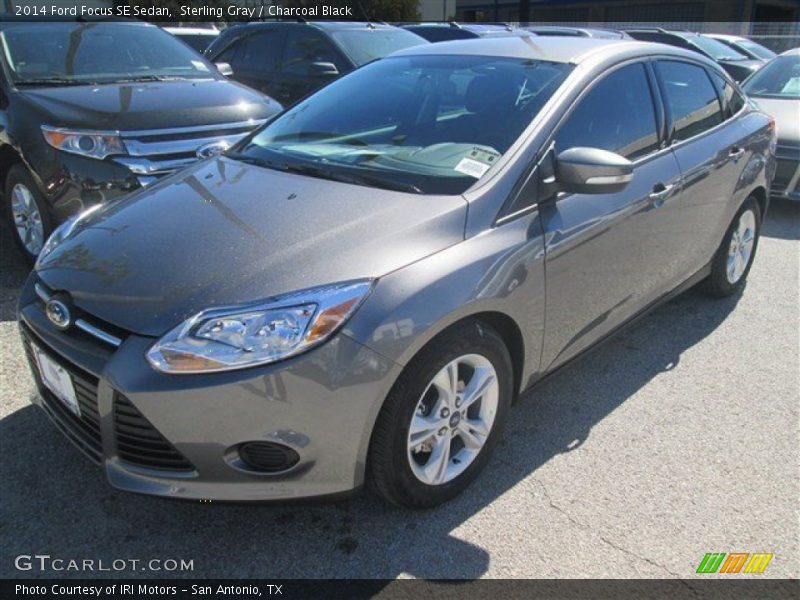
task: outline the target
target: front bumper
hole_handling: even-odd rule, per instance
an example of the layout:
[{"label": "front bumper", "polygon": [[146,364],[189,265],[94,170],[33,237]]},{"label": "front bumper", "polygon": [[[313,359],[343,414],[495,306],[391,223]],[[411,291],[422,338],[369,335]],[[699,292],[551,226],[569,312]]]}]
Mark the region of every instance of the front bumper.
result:
[{"label": "front bumper", "polygon": [[[342,334],[306,354],[273,365],[219,374],[169,376],[154,371],[145,360],[145,353],[155,339],[129,334],[116,350],[80,330],[59,331],[50,324],[33,290],[34,273],[24,287],[19,310],[20,329],[26,346],[32,342],[71,373],[83,409],[80,422],[43,386],[32,361],[32,369],[41,395],[33,401],[42,407],[62,432],[88,456],[103,467],[112,486],[126,491],[191,500],[247,501],[284,500],[343,494],[362,485],[370,434],[381,405],[401,367]],[[128,402],[189,465],[183,469],[157,468],[129,460],[120,436],[119,402]],[[234,461],[239,444],[254,441],[276,442],[295,450],[300,460],[288,470],[276,473],[252,472]]]},{"label": "front bumper", "polygon": [[772,181],[770,192],[771,198],[781,198],[800,202],[800,147],[784,145],[779,142],[776,151],[776,168],[775,175]]}]

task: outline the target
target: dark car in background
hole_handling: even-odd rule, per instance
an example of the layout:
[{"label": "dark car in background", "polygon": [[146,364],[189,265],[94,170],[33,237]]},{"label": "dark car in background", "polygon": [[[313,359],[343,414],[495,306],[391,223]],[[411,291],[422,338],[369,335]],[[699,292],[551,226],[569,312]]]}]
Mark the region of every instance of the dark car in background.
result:
[{"label": "dark car in background", "polygon": [[745,81],[741,86],[757,107],[775,118],[778,135],[776,153],[776,170],[771,189],[771,196],[800,202],[800,48],[782,53]]},{"label": "dark car in background", "polygon": [[631,36],[623,31],[613,29],[585,27],[559,26],[538,25],[526,27],[524,29],[540,36],[582,37],[590,37],[604,39],[632,39]]},{"label": "dark car in background", "polygon": [[4,190],[4,217],[12,227],[17,244],[30,260],[36,257],[53,228],[65,218],[90,206],[155,182],[157,178],[230,146],[282,108],[277,102],[223,77],[212,64],[159,27],[139,22],[9,22],[0,24],[0,40],[4,48],[0,62],[0,167]]},{"label": "dark car in background", "polygon": [[638,40],[662,43],[694,51],[704,55],[718,63],[739,83],[763,65],[762,60],[753,60],[731,47],[726,45],[719,41],[694,32],[669,30],[658,28],[641,28],[639,29],[625,29],[626,33]]},{"label": "dark car in background", "polygon": [[428,42],[420,37],[400,28],[385,24],[361,22],[277,22],[247,23],[224,30],[206,51],[205,56],[213,62],[230,64],[233,71],[231,78],[276,99],[285,105],[291,104],[353,69],[398,50]]},{"label": "dark car in background", "polygon": [[705,33],[704,36],[714,39],[730,47],[751,59],[766,62],[775,57],[776,53],[755,41],[745,37],[733,35],[723,34]]},{"label": "dark car in background", "polygon": [[[745,101],[721,67],[696,53],[652,44],[584,38],[509,37],[419,45],[366,65],[286,110],[226,153],[192,166],[154,186],[66,222],[50,239],[20,295],[18,315],[23,342],[40,393],[32,398],[119,489],[173,498],[216,500],[284,500],[348,493],[368,481],[385,500],[415,508],[437,506],[465,489],[487,463],[517,395],[676,293],[699,282],[710,295],[728,297],[742,290],[757,249],[773,158],[774,120]],[[54,465],[30,463],[27,468],[44,478]],[[735,303],[725,302],[717,319],[728,313]]]},{"label": "dark car in background", "polygon": [[403,28],[416,34],[431,42],[451,41],[465,39],[500,37],[517,37],[534,35],[530,32],[507,24],[489,23],[471,23],[463,24],[452,22],[428,22],[405,24]]}]

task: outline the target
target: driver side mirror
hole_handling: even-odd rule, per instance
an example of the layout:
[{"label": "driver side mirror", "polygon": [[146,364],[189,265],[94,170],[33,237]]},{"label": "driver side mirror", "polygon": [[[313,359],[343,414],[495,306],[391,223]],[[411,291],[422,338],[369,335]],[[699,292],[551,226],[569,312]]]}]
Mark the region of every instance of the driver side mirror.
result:
[{"label": "driver side mirror", "polygon": [[234,72],[230,64],[226,62],[218,62],[214,64],[222,76],[229,77],[233,76]]},{"label": "driver side mirror", "polygon": [[310,75],[319,76],[337,76],[340,74],[336,64],[329,62],[311,62],[308,67],[308,71]]},{"label": "driver side mirror", "polygon": [[582,147],[574,147],[564,151],[557,155],[555,163],[555,181],[559,191],[570,193],[589,194],[602,194],[618,192],[625,188],[633,177],[633,164],[626,158],[613,152],[596,148]]}]

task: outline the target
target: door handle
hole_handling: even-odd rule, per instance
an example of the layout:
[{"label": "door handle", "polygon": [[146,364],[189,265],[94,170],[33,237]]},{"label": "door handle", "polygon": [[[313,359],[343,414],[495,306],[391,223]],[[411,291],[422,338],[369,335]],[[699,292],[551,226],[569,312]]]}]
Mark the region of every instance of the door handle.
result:
[{"label": "door handle", "polygon": [[653,191],[649,194],[649,198],[655,207],[660,207],[667,198],[674,187],[674,184],[664,184],[660,182],[653,187]]},{"label": "door handle", "polygon": [[729,152],[729,158],[734,161],[738,161],[738,159],[742,157],[746,149],[739,147],[732,147]]}]

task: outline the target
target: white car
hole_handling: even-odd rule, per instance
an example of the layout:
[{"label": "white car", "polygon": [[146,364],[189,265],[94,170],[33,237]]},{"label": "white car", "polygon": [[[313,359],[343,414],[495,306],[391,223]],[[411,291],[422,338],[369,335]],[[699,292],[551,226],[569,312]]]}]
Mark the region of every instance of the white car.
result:
[{"label": "white car", "polygon": [[202,54],[205,50],[216,38],[219,34],[219,30],[215,28],[187,27],[165,27],[164,29],[191,47],[199,53]]}]

